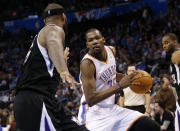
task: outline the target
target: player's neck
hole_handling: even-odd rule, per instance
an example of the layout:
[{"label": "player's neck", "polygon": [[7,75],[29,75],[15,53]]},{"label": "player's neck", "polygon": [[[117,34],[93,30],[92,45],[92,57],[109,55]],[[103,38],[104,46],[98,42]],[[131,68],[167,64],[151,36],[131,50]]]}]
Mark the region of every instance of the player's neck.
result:
[{"label": "player's neck", "polygon": [[101,53],[95,54],[91,52],[89,54],[96,58],[97,59],[102,61],[106,61],[107,57],[107,54],[105,48],[102,52],[101,50]]},{"label": "player's neck", "polygon": [[106,51],[104,49],[101,53],[101,54],[98,55],[98,59],[100,59],[102,61],[106,61],[107,57]]},{"label": "player's neck", "polygon": [[50,24],[54,24],[60,27],[63,27],[63,23],[55,20],[51,21],[46,22],[46,25]]}]

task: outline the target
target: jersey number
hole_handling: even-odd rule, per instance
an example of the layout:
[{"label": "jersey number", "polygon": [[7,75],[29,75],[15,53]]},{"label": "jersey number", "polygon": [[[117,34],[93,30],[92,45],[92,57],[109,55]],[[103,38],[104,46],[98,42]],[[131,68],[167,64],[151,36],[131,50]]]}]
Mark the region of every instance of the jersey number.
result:
[{"label": "jersey number", "polygon": [[176,84],[177,82],[175,76],[175,74],[172,74],[173,84]]}]

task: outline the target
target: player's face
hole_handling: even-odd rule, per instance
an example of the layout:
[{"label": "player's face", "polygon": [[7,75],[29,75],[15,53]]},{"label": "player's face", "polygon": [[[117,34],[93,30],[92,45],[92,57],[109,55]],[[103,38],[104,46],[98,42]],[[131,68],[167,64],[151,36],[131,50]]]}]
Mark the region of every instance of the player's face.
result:
[{"label": "player's face", "polygon": [[135,70],[135,66],[129,66],[127,72],[128,75],[132,74],[136,69]]},{"label": "player's face", "polygon": [[162,39],[162,43],[163,49],[166,53],[170,53],[174,52],[175,48],[174,50],[174,42],[176,42],[172,40],[168,37],[170,36],[164,36]]},{"label": "player's face", "polygon": [[96,54],[101,52],[104,48],[104,41],[105,43],[104,38],[98,30],[94,30],[96,31],[89,32],[86,36],[86,38],[87,42],[86,40],[87,48],[89,48],[90,51]]}]

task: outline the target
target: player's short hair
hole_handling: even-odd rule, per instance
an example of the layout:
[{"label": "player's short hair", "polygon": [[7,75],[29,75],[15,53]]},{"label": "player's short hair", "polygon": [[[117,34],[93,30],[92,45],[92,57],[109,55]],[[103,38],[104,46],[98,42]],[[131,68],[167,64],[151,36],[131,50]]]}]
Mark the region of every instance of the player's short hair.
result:
[{"label": "player's short hair", "polygon": [[164,36],[168,36],[171,40],[175,40],[178,41],[178,39],[176,35],[177,34],[172,33],[168,33]]},{"label": "player's short hair", "polygon": [[43,17],[46,18],[51,16],[60,15],[61,17],[62,13],[66,12],[64,11],[64,7],[62,5],[55,3],[50,3],[52,4],[48,4],[46,8],[44,9],[43,13]]},{"label": "player's short hair", "polygon": [[87,34],[91,32],[96,31],[96,30],[99,31],[100,34],[102,35],[102,34],[99,29],[95,28],[90,28],[92,29],[87,30],[85,34],[85,40],[87,38]]}]

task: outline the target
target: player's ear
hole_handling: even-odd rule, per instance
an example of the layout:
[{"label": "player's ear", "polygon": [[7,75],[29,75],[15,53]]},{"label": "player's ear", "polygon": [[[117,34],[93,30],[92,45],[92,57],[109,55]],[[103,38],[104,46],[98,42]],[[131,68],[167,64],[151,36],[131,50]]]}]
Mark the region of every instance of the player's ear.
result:
[{"label": "player's ear", "polygon": [[174,40],[174,44],[177,45],[178,43],[178,41],[176,40]]},{"label": "player's ear", "polygon": [[104,37],[102,38],[104,43],[106,42]]},{"label": "player's ear", "polygon": [[63,12],[61,17],[64,22],[66,21],[66,16]]}]

